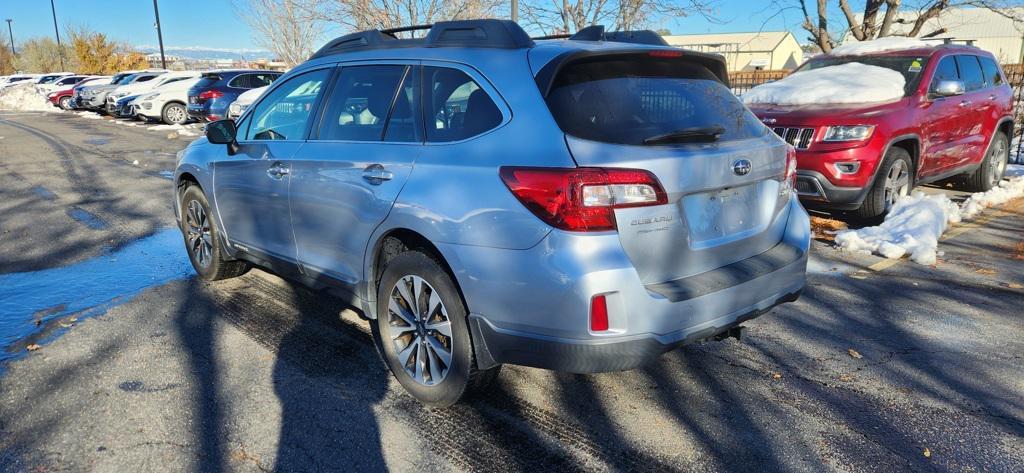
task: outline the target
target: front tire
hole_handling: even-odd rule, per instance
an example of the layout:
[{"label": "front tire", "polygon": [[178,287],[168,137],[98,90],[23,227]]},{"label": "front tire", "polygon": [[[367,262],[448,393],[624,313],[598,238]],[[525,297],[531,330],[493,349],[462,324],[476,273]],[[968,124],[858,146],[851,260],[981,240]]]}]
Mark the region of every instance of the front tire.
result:
[{"label": "front tire", "polygon": [[1003,177],[1009,157],[1009,142],[1007,136],[1001,132],[997,132],[979,168],[964,178],[959,186],[963,190],[971,192],[985,192],[997,186]]},{"label": "front tire", "polygon": [[173,125],[180,125],[185,124],[188,120],[188,114],[185,106],[179,103],[170,103],[165,105],[162,111],[162,119],[166,124]]},{"label": "front tire", "polygon": [[854,212],[857,217],[864,219],[873,219],[885,215],[900,197],[909,195],[914,186],[914,178],[913,165],[909,153],[901,148],[893,147],[887,152],[877,173],[873,184],[861,207]]},{"label": "front tire", "polygon": [[377,319],[371,323],[378,349],[390,370],[403,387],[420,402],[432,407],[447,407],[458,402],[471,392],[481,390],[492,382],[501,366],[482,371],[476,366],[468,324],[467,311],[454,281],[435,259],[420,251],[406,251],[390,260],[384,269],[377,291]]},{"label": "front tire", "polygon": [[197,185],[189,185],[182,194],[180,211],[181,215],[180,224],[188,254],[194,268],[201,278],[210,281],[232,278],[245,274],[250,268],[249,263],[230,259],[223,245],[223,241],[205,195]]},{"label": "front tire", "polygon": [[64,110],[70,110],[72,109],[71,104],[71,98],[69,97],[62,97],[59,101],[59,107]]}]

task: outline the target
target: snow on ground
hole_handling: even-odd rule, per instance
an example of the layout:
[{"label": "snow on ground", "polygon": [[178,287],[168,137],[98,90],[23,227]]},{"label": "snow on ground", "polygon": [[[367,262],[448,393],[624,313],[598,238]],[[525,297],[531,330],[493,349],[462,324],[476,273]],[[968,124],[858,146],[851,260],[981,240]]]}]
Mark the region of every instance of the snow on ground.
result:
[{"label": "snow on ground", "polygon": [[777,81],[760,85],[743,95],[742,100],[747,104],[768,104],[791,105],[867,103],[897,100],[904,96],[905,79],[902,74],[891,69],[854,62],[835,66],[830,66],[798,72]]},{"label": "snow on ground", "polygon": [[162,124],[164,125],[159,125],[148,127],[149,130],[160,131],[173,131],[182,136],[198,136],[199,134],[198,130],[194,127],[186,125],[172,125]]},{"label": "snow on ground", "polygon": [[16,85],[0,89],[0,110],[28,111],[51,112],[57,112],[61,110],[55,107],[43,96],[36,91],[34,83]]},{"label": "snow on ground", "polygon": [[836,244],[845,250],[874,253],[890,259],[897,259],[907,255],[918,264],[931,265],[936,264],[938,241],[950,224],[973,218],[986,208],[1004,203],[1015,198],[1024,197],[1024,166],[1010,165],[1007,175],[1017,176],[986,192],[972,194],[962,205],[958,205],[943,194],[932,195],[916,192],[899,200],[880,225],[853,230],[840,231],[835,237]]},{"label": "snow on ground", "polygon": [[89,119],[103,119],[103,116],[93,112],[81,111],[79,112],[74,112],[74,114],[82,118]]},{"label": "snow on ground", "polygon": [[852,40],[832,50],[830,55],[863,55],[889,51],[925,48],[933,46],[933,45],[915,38],[901,37],[891,36],[868,41],[858,41]]}]

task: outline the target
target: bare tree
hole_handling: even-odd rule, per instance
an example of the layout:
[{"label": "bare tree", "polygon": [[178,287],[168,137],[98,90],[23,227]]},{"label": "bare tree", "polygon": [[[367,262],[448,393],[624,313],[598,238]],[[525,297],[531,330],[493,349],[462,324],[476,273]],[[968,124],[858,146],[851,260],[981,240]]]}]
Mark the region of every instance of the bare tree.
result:
[{"label": "bare tree", "polygon": [[528,25],[547,33],[572,33],[590,25],[603,24],[615,30],[630,30],[645,27],[657,18],[690,16],[698,13],[711,21],[715,0],[550,0],[528,0],[521,3],[522,17]]},{"label": "bare tree", "polygon": [[493,16],[504,2],[500,0],[326,0],[322,8],[313,10],[314,16],[322,20],[337,23],[354,30],[363,30],[377,28],[382,29],[413,25],[429,24],[437,21],[488,17]]},{"label": "bare tree", "polygon": [[[952,8],[963,7],[985,8],[1019,21],[1024,21],[1024,16],[1021,11],[1013,9],[1024,4],[1018,0],[921,0],[905,3],[901,0],[866,0],[863,11],[859,17],[848,0],[813,0],[815,10],[812,14],[808,6],[808,0],[797,0],[804,17],[803,28],[810,33],[810,39],[824,52],[830,52],[836,44],[836,39],[830,32],[835,31],[839,38],[847,34],[858,41],[865,41],[887,36],[932,37],[945,33],[945,28],[940,28],[925,32],[925,27],[944,12]],[[846,26],[837,30],[830,30],[829,4],[837,4]]]},{"label": "bare tree", "polygon": [[237,0],[236,9],[257,35],[256,42],[270,51],[288,66],[292,67],[307,60],[317,47],[326,26],[323,20],[315,13],[321,11],[325,0]]}]

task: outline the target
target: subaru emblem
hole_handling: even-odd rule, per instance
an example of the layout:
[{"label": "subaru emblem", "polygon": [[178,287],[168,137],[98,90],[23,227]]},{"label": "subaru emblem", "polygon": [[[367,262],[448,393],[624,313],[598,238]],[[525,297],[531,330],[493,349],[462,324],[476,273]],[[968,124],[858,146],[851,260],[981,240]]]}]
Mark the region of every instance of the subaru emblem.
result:
[{"label": "subaru emblem", "polygon": [[752,164],[749,160],[745,159],[741,159],[733,162],[733,172],[737,175],[742,176],[746,175],[750,172],[752,168]]}]

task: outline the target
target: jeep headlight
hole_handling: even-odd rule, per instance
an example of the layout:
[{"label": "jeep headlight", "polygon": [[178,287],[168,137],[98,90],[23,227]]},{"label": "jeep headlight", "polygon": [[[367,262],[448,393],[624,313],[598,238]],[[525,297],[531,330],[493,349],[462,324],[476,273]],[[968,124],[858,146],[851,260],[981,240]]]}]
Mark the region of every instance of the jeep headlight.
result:
[{"label": "jeep headlight", "polygon": [[863,141],[869,138],[872,134],[875,127],[867,125],[843,125],[841,126],[829,126],[826,130],[823,141],[828,142],[838,142]]}]

